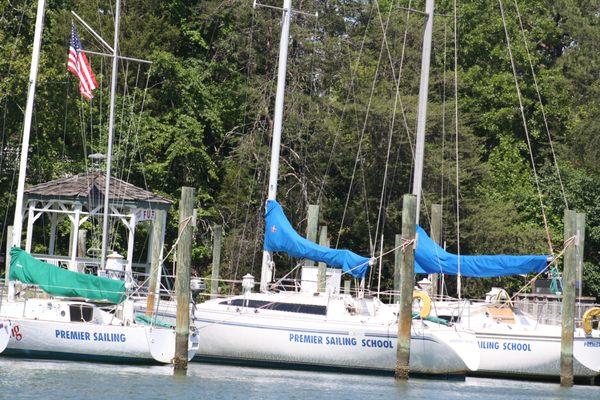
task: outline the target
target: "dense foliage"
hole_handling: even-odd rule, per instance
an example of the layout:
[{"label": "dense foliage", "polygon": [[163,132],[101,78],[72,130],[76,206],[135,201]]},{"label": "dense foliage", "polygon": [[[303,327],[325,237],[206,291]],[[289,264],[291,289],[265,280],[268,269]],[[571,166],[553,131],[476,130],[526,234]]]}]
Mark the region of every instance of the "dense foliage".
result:
[{"label": "dense foliage", "polygon": [[[584,293],[595,296],[600,294],[600,58],[600,1],[560,0],[503,1],[541,195],[549,225],[546,234],[498,2],[468,0],[458,1],[458,122],[454,112],[454,38],[453,1],[438,1],[434,27],[421,224],[427,228],[431,203],[443,203],[445,243],[454,252],[457,245],[457,188],[455,145],[458,139],[458,197],[461,253],[548,253],[547,232],[555,250],[562,248],[562,216],[566,205],[587,214]],[[177,201],[181,185],[197,187],[199,215],[193,265],[202,276],[209,271],[212,224],[223,224],[225,231],[222,269],[228,278],[239,278],[248,271],[259,275],[262,228],[262,209],[266,191],[278,55],[280,11],[266,8],[253,9],[251,0],[123,0],[121,54],[153,61],[152,66],[122,60],[120,67],[114,174]],[[394,234],[400,231],[402,193],[410,192],[421,53],[423,16],[407,13],[403,7],[424,8],[424,1],[305,0],[293,2],[296,9],[318,13],[318,18],[296,14],[292,22],[278,196],[297,230],[304,231],[307,204],[321,205],[321,223],[328,225],[332,244],[372,255],[383,233],[385,248],[392,248]],[[73,9],[112,44],[112,1],[48,0],[27,177],[29,185],[90,169],[87,154],[105,151],[110,61],[103,56],[89,55],[101,85],[92,103],[79,98],[76,81],[66,70],[66,51]],[[2,137],[0,165],[0,218],[4,234],[13,217],[15,181],[37,1],[0,0],[0,125]],[[526,281],[519,277],[499,280],[466,280],[465,295],[481,296],[492,284],[516,289]],[[87,49],[107,52],[81,25],[80,34]],[[168,246],[175,241],[178,220],[175,206],[169,218]],[[384,259],[384,281],[389,285],[393,258]],[[278,274],[294,265],[294,260],[280,259]],[[555,151],[562,185],[551,152]],[[544,117],[554,144],[550,147]],[[524,25],[521,31],[516,4]]]}]

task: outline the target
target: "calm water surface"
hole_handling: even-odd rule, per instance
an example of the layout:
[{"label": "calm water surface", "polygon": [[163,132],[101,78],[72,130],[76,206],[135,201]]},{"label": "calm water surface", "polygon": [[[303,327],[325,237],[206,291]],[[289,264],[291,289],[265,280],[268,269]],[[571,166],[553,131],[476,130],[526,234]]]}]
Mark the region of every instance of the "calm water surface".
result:
[{"label": "calm water surface", "polygon": [[263,399],[267,400],[310,399],[376,399],[429,400],[466,399],[470,400],[489,399],[531,400],[572,399],[592,400],[600,398],[600,387],[579,386],[569,389],[560,388],[559,384],[476,378],[468,378],[464,381],[453,381],[422,379],[412,379],[407,383],[398,383],[391,377],[369,376],[316,372],[238,367],[191,363],[186,377],[173,376],[171,366],[131,366],[74,362],[62,362],[0,358],[0,399],[82,399],[87,400],[110,399]]}]

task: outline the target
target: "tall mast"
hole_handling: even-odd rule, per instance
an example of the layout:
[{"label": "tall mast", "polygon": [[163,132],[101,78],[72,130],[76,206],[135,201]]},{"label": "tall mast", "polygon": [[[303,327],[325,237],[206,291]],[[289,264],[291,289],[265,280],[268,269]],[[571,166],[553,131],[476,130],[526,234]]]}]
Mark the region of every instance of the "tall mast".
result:
[{"label": "tall mast", "polygon": [[118,65],[118,39],[120,15],[120,0],[117,0],[115,8],[114,42],[113,51],[111,85],[110,97],[109,114],[108,142],[106,164],[105,185],[104,196],[103,219],[101,258],[101,269],[105,269],[108,240],[109,218],[109,194],[111,174],[111,166],[114,124],[114,114]]},{"label": "tall mast", "polygon": [[[31,124],[34,101],[41,44],[45,6],[45,0],[39,0],[37,9],[35,31],[29,79],[28,93],[24,121],[22,143],[21,147],[19,173],[15,209],[13,227],[13,246],[20,247],[21,241],[23,219],[22,208],[23,210],[25,178],[26,178],[28,155]],[[14,298],[14,284],[9,283],[9,298]],[[6,279],[8,279],[10,266],[6,266]]]},{"label": "tall mast", "polygon": [[434,0],[427,0],[425,8],[426,17],[427,19],[423,36],[423,44],[419,96],[415,157],[415,173],[414,171],[412,194],[417,195],[416,204],[416,223],[419,224],[419,217],[421,200],[424,154],[425,135],[428,92],[429,75],[431,52],[434,9]]},{"label": "tall mast", "polygon": [[[292,9],[291,0],[283,0],[283,6],[282,27],[281,31],[278,70],[277,89],[275,103],[273,132],[271,150],[270,170],[268,192],[267,200],[275,200],[276,198],[279,162],[281,137],[283,117],[284,97],[285,91],[289,33]],[[263,250],[260,290],[266,292],[268,283],[272,277],[272,253]]]}]

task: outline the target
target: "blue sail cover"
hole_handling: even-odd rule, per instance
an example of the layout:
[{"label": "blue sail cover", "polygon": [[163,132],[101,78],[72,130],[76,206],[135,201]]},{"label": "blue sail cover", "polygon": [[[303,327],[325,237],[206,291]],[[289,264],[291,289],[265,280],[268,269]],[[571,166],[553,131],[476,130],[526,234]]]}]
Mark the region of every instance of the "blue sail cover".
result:
[{"label": "blue sail cover", "polygon": [[274,252],[284,252],[293,257],[304,258],[319,262],[323,262],[332,267],[341,267],[344,273],[348,273],[354,277],[359,278],[364,277],[368,269],[370,259],[356,254],[348,250],[333,249],[321,246],[302,237],[295,231],[286,217],[280,204],[274,200],[268,200],[265,218],[266,223],[265,227],[264,250]]},{"label": "blue sail cover", "polygon": [[[460,255],[460,272],[462,276],[473,277],[494,277],[524,274],[541,272],[547,265],[547,257],[543,255],[484,255],[466,256]],[[417,225],[417,243],[415,251],[415,273],[439,273],[457,275],[458,271],[458,256],[447,252],[432,240],[421,227]]]}]

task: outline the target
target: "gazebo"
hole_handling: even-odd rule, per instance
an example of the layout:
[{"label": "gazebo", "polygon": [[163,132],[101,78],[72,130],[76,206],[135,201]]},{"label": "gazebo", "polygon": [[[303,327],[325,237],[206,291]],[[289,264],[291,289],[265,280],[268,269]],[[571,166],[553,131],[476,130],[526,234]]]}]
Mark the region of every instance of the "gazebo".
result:
[{"label": "gazebo", "polygon": [[[47,254],[33,254],[36,258],[74,271],[83,272],[87,269],[94,269],[100,275],[104,275],[108,272],[100,270],[100,249],[87,249],[86,231],[80,229],[86,221],[99,220],[103,218],[103,205],[105,193],[105,174],[99,170],[62,178],[39,184],[26,189],[23,210],[23,219],[26,223],[25,251],[31,252],[34,241],[34,225],[44,214],[50,221],[49,240],[45,246]],[[111,177],[109,192],[109,211],[108,216],[110,224],[121,224],[127,229],[126,254],[122,256],[112,252],[110,245],[107,250],[108,258],[106,269],[116,266],[130,276],[134,268],[149,273],[153,257],[162,257],[167,212],[172,203],[165,198],[131,184],[115,177]],[[153,226],[150,231],[146,263],[134,263],[133,255],[136,225],[144,221],[150,221]],[[57,228],[64,219],[68,219],[69,232],[68,255],[56,255]]]}]

